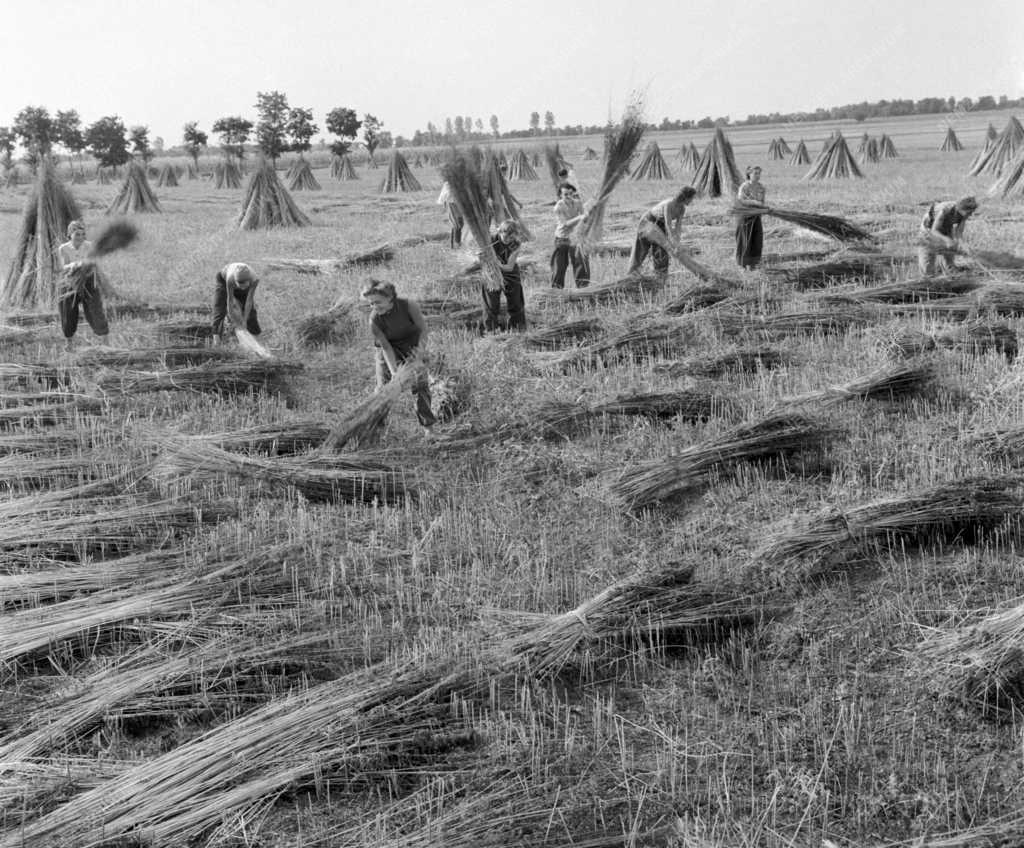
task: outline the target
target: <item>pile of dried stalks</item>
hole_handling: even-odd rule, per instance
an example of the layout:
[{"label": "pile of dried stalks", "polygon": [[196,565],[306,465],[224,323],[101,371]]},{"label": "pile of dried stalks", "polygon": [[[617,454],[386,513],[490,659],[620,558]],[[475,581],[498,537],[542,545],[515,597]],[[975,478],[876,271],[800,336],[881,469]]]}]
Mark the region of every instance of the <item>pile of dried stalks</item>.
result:
[{"label": "pile of dried stalks", "polygon": [[656,373],[674,377],[715,378],[731,372],[756,372],[763,369],[767,370],[788,365],[794,360],[789,353],[770,347],[756,347],[754,348],[740,348],[720,354],[694,357],[683,360],[676,360],[657,363],[651,368]]},{"label": "pile of dried stalks", "polygon": [[803,578],[820,576],[833,565],[841,565],[857,555],[865,553],[869,545],[881,545],[901,548],[908,543],[943,540],[960,542],[972,538],[979,530],[995,526],[1007,520],[1019,520],[1024,502],[1021,492],[1022,479],[1010,476],[962,478],[915,492],[889,497],[841,510],[832,508],[798,522],[798,527],[771,534],[757,559],[765,567],[785,566],[798,561],[802,563]]},{"label": "pile of dried stalks", "polygon": [[842,134],[837,132],[835,136],[829,140],[811,170],[802,178],[808,180],[853,178],[859,178],[863,177],[852,155]]},{"label": "pile of dried stalks", "polygon": [[805,143],[801,138],[789,161],[789,165],[804,165],[812,163]]},{"label": "pile of dried stalks", "polygon": [[331,176],[340,181],[346,181],[357,180],[358,177],[348,153],[338,157],[333,157],[331,165]]},{"label": "pile of dried stalks", "polygon": [[145,169],[141,164],[134,160],[129,163],[124,181],[117,195],[106,210],[107,214],[150,213],[157,213],[161,211],[158,201],[149,184]]},{"label": "pile of dried stalks", "polygon": [[920,394],[931,386],[935,377],[934,368],[928,363],[886,365],[848,382],[803,394],[783,398],[778,401],[779,407],[792,407],[812,403],[824,406],[853,400],[862,401],[873,400],[892,401],[905,397]]},{"label": "pile of dried stalks", "polygon": [[654,506],[671,498],[678,498],[705,486],[713,474],[741,463],[769,460],[780,460],[800,451],[817,450],[835,431],[821,421],[789,413],[777,413],[760,420],[743,424],[719,436],[685,449],[674,455],[638,464],[620,474],[610,488],[612,495],[627,509],[638,510]]},{"label": "pile of dried stalks", "polygon": [[242,181],[242,176],[241,171],[235,159],[229,157],[216,164],[214,168],[214,187],[217,189],[227,188],[228,189],[236,189],[241,187]]},{"label": "pile of dried stalks", "polygon": [[379,188],[380,193],[409,192],[421,191],[422,187],[417,179],[413,174],[406,160],[399,150],[395,149],[390,156],[386,173]]},{"label": "pile of dried stalks", "polygon": [[1024,144],[1024,128],[1015,116],[1011,116],[1005,128],[994,139],[990,134],[984,150],[976,158],[970,170],[970,176],[976,176],[986,174],[1001,176],[1003,169],[1013,160],[1020,149]]},{"label": "pile of dried stalks", "polygon": [[248,428],[218,433],[205,434],[191,437],[193,441],[202,442],[229,451],[264,453],[274,456],[294,454],[322,445],[331,431],[331,424],[317,417],[299,420],[257,425]]},{"label": "pile of dried stalks", "polygon": [[992,324],[980,318],[955,327],[929,333],[902,327],[884,340],[884,346],[893,356],[910,357],[942,348],[964,351],[972,355],[981,355],[989,351],[1002,353],[1011,363],[1018,353],[1018,341],[1016,333],[1011,327],[1002,323]]},{"label": "pile of dried stalks", "polygon": [[665,280],[658,277],[634,274],[616,280],[580,288],[566,289],[540,289],[533,294],[533,304],[539,308],[551,308],[568,304],[607,304],[622,301],[638,300],[645,301],[665,287]]},{"label": "pile of dried stalks", "polygon": [[146,366],[153,366],[159,368],[172,368],[218,362],[242,361],[237,351],[224,347],[183,347],[123,349],[97,347],[80,352],[74,357],[76,366],[92,368],[130,368],[134,369]]},{"label": "pile of dried stalks", "polygon": [[351,253],[343,257],[334,259],[304,259],[276,258],[263,260],[263,268],[270,270],[281,270],[294,273],[315,275],[336,273],[345,269],[354,267],[379,265],[393,260],[396,255],[395,247],[387,241],[369,249]]},{"label": "pile of dried stalks", "polygon": [[179,177],[176,167],[169,163],[165,163],[160,170],[157,179],[157,183],[158,187],[178,187],[179,183]]},{"label": "pile of dried stalks", "polygon": [[671,180],[673,177],[662,155],[657,142],[651,140],[641,161],[633,171],[631,179],[635,181],[640,180]]},{"label": "pile of dried stalks", "polygon": [[962,276],[960,277],[937,277],[903,280],[877,286],[831,292],[823,296],[823,302],[833,304],[882,303],[900,303],[930,301],[965,294],[980,288],[983,284],[974,278]]},{"label": "pile of dried stalks", "polygon": [[[765,271],[774,276],[778,276],[799,290],[823,288],[833,285],[836,281],[850,278],[877,279],[893,269],[897,258],[890,255],[856,254],[840,255],[823,262],[792,268],[769,268]],[[864,292],[872,292],[875,288],[866,288]]]},{"label": "pile of dried stalks", "polygon": [[721,127],[717,127],[713,137],[705,149],[698,165],[691,184],[699,193],[712,197],[727,195],[734,196],[741,182],[732,148]]},{"label": "pile of dried stalks", "polygon": [[543,349],[557,349],[577,344],[603,331],[603,326],[601,320],[597,318],[582,318],[563,322],[533,329],[521,336],[521,340],[527,347]]},{"label": "pile of dried stalks", "polygon": [[293,170],[290,175],[288,188],[293,191],[298,190],[309,190],[318,191],[323,188],[316,179],[308,162],[305,158],[300,155]]},{"label": "pile of dried stalks", "polygon": [[512,157],[509,164],[508,177],[509,181],[538,181],[539,177],[536,171],[531,165],[525,152],[520,148]]},{"label": "pile of dried stalks", "polygon": [[679,154],[682,169],[689,171],[696,171],[700,164],[701,158],[700,152],[692,141],[688,145],[684,144],[681,148]]},{"label": "pile of dried stalks", "polygon": [[264,159],[258,162],[248,182],[237,222],[240,229],[248,230],[278,227],[306,226],[311,223],[309,219],[298,207],[280,181],[272,163]]},{"label": "pile of dried stalks", "polygon": [[337,451],[344,447],[356,448],[373,443],[381,430],[393,405],[402,397],[406,396],[424,366],[419,362],[407,362],[400,366],[387,384],[363,401],[344,419],[334,426],[324,441],[323,451]]},{"label": "pile of dried stalks", "polygon": [[174,390],[228,394],[259,392],[279,393],[288,396],[290,379],[302,371],[304,367],[299,363],[264,360],[245,360],[234,362],[209,362],[203,365],[158,372],[129,372],[101,375],[97,382],[101,390],[128,395],[145,392]]},{"label": "pile of dried stalks", "polygon": [[46,426],[69,423],[77,423],[79,418],[83,416],[100,414],[105,408],[102,399],[85,396],[77,396],[70,399],[47,402],[30,403],[19,406],[0,408],[0,429],[6,429],[14,426],[23,427]]},{"label": "pile of dried stalks", "polygon": [[943,152],[957,152],[963,150],[963,146],[958,138],[951,124],[947,129],[944,139],[939,149]]},{"label": "pile of dried stalks", "polygon": [[894,144],[890,136],[883,134],[879,142],[879,154],[881,159],[894,159],[899,157]]}]

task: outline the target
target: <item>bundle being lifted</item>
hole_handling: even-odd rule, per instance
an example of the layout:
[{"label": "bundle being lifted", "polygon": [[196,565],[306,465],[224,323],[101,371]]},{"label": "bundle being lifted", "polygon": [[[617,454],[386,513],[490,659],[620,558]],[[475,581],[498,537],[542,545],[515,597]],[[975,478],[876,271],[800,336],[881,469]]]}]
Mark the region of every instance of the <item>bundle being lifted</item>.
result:
[{"label": "bundle being lifted", "polygon": [[397,149],[392,152],[388,165],[387,171],[379,189],[381,193],[408,192],[421,191],[422,187],[416,178],[403,155]]},{"label": "bundle being lifted", "polygon": [[976,159],[970,171],[970,176],[977,176],[983,174],[991,174],[1001,177],[1004,167],[1012,161],[1024,142],[1024,128],[1016,118],[1011,116],[1006,127],[995,139],[990,139],[985,148]]},{"label": "bundle being lifted", "polygon": [[882,134],[879,144],[879,154],[881,159],[894,159],[899,157],[891,137],[886,134]]},{"label": "bundle being lifted", "polygon": [[158,187],[176,187],[179,185],[177,172],[173,165],[166,163],[161,168],[158,174],[157,181]]},{"label": "bundle being lifted", "polygon": [[262,158],[250,178],[237,222],[239,229],[250,230],[277,227],[297,227],[310,225],[310,220],[298,207],[278,178],[272,163]]},{"label": "bundle being lifted", "polygon": [[523,150],[519,149],[513,156],[509,164],[508,175],[509,181],[538,181],[539,177],[536,171],[531,165],[527,156]]},{"label": "bundle being lifted", "polygon": [[837,133],[813,167],[802,179],[807,180],[858,178],[863,177],[844,138],[841,133]]},{"label": "bundle being lifted", "polygon": [[123,184],[118,194],[107,209],[105,214],[150,213],[161,213],[159,203],[149,184],[144,167],[134,159],[129,165]]},{"label": "bundle being lifted", "polygon": [[52,309],[57,301],[57,288],[61,270],[56,248],[65,240],[69,222],[81,218],[81,212],[69,190],[55,175],[53,164],[45,159],[39,168],[36,184],[27,198],[13,260],[0,293],[0,309]]},{"label": "bundle being lifted", "polygon": [[801,138],[789,161],[789,165],[803,165],[812,163],[805,142]]},{"label": "bundle being lifted", "polygon": [[604,212],[612,192],[628,171],[629,166],[645,130],[642,103],[638,97],[627,106],[620,124],[606,129],[604,141],[605,154],[603,178],[593,203],[579,226],[578,233],[582,244],[592,246],[602,240]]},{"label": "bundle being lifted", "polygon": [[568,165],[561,155],[559,146],[557,143],[553,145],[546,145],[544,149],[544,155],[550,178],[557,197],[561,184],[569,177],[569,170]]},{"label": "bundle being lifted", "polygon": [[238,165],[233,158],[228,158],[216,164],[214,168],[214,187],[217,189],[225,188],[232,189],[241,187],[241,172]]},{"label": "bundle being lifted", "polygon": [[691,184],[699,193],[712,197],[717,197],[723,194],[735,194],[742,180],[736,165],[732,148],[721,127],[717,127],[712,139],[704,151]]},{"label": "bundle being lifted", "polygon": [[310,190],[319,191],[322,187],[316,179],[308,162],[304,157],[300,156],[293,168],[289,184],[289,190]]},{"label": "bundle being lifted", "polygon": [[946,134],[943,142],[940,147],[940,151],[945,152],[954,152],[961,151],[963,147],[956,134],[952,126],[948,126]]},{"label": "bundle being lifted", "polygon": [[640,163],[634,171],[631,178],[635,181],[640,180],[669,180],[673,178],[671,173],[662,155],[657,142],[652,140],[648,146],[646,153]]},{"label": "bundle being lifted", "polygon": [[700,152],[692,142],[687,145],[683,145],[680,150],[679,157],[681,162],[681,166],[684,170],[695,171],[699,166],[701,159]]}]

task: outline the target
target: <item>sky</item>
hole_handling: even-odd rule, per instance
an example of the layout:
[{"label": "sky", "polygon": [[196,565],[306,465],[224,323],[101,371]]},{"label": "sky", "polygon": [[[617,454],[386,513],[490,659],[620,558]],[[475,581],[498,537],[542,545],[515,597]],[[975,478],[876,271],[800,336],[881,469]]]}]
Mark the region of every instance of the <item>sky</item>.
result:
[{"label": "sky", "polygon": [[44,4],[9,1],[0,28],[0,125],[9,125],[25,105],[78,110],[85,125],[105,115],[119,115],[127,126],[145,125],[168,146],[180,143],[183,123],[195,120],[206,132],[219,116],[240,115],[255,120],[256,92],[276,90],[287,94],[290,105],[312,108],[323,137],[325,112],[339,105],[374,114],[392,134],[406,136],[458,114],[481,119],[486,128],[493,113],[502,130],[527,128],[531,111],[553,111],[557,125],[600,124],[618,117],[633,91],[642,91],[649,121],[801,111],[866,100],[931,97],[1024,96],[1024,3],[1019,0],[932,0],[927,4],[901,0],[661,0],[504,0],[447,0],[367,2],[348,0],[132,0],[53,0]]}]

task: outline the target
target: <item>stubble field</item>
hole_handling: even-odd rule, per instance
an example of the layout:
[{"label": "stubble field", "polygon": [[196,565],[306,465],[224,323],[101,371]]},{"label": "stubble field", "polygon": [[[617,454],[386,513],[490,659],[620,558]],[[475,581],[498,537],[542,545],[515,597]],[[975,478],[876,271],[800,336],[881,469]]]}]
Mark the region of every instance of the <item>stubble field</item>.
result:
[{"label": "stubble field", "polygon": [[[742,281],[737,291],[713,292],[675,265],[664,288],[594,304],[545,298],[554,191],[540,164],[540,181],[511,183],[535,238],[524,251],[529,330],[598,318],[595,334],[552,351],[530,336],[480,335],[435,309],[429,346],[437,367],[469,389],[464,411],[430,437],[417,426],[410,398],[400,399],[376,444],[334,457],[332,466],[375,481],[387,465],[385,495],[319,503],[273,475],[190,474],[190,437],[307,420],[336,424],[373,390],[372,348],[363,315],[340,322],[338,343],[308,348],[295,335],[299,321],[357,293],[370,275],[395,282],[402,296],[476,305],[480,281],[460,273],[474,256],[425,237],[445,234],[436,167],[414,168],[422,193],[379,195],[383,171],[357,165],[360,180],[339,183],[317,169],[322,191],[294,192],[312,227],[253,233],[234,228],[242,193],[197,180],[157,191],[164,213],[134,217],[142,237],[103,266],[116,289],[152,304],[207,306],[217,269],[232,260],[257,268],[263,340],[280,358],[304,365],[282,393],[143,392],[122,367],[86,365],[93,338],[83,321],[75,353],[63,354],[56,323],[33,328],[31,340],[3,341],[4,408],[42,390],[28,364],[59,364],[62,385],[100,405],[49,427],[30,414],[0,420],[0,605],[0,845],[475,846],[757,846],[1014,844],[1024,829],[1018,690],[1024,683],[1017,618],[971,628],[1024,593],[1020,550],[1022,382],[1007,341],[1022,329],[1023,273],[969,263],[958,295],[900,305],[840,294],[915,280],[914,233],[929,201],[976,193],[982,204],[966,231],[972,250],[1019,252],[1022,205],[983,196],[993,180],[966,177],[989,119],[1001,130],[1008,113],[953,116],[964,152],[939,153],[944,129],[937,118],[843,125],[848,142],[889,132],[900,157],[863,166],[864,180],[803,183],[806,167],[766,159],[770,138],[805,139],[813,159],[831,124],[729,130],[739,167],[761,164],[770,204],[849,217],[877,234],[877,253],[854,252],[766,217],[765,268],[738,273],[728,199],[698,198],[687,213],[683,239],[702,264]],[[691,180],[675,158],[682,142],[707,143],[709,132],[654,134],[676,178],[670,182],[623,182],[608,207],[605,241],[628,246],[640,212]],[[286,270],[287,262],[332,259],[404,241],[389,263],[311,274]],[[170,347],[155,318],[114,317],[108,347]],[[562,140],[586,200],[599,183],[602,163],[582,158],[601,138]],[[26,188],[0,190],[0,257],[13,253]],[[94,235],[117,185],[72,186]],[[882,256],[854,277],[797,280],[798,267]],[[675,392],[668,415],[613,414],[611,400]],[[614,253],[592,258],[595,286],[623,278],[629,259]],[[657,476],[671,496],[629,499]]]}]

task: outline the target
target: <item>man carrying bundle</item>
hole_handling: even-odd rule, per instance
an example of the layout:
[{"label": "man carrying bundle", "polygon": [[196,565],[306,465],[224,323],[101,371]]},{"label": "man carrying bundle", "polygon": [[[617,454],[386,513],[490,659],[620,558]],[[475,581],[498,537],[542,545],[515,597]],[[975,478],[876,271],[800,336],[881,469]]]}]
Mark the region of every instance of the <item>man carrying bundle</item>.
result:
[{"label": "man carrying bundle", "polygon": [[259,281],[250,267],[246,263],[236,262],[225,266],[216,274],[212,323],[214,345],[221,343],[224,327],[225,319],[229,318],[233,326],[238,329],[244,329],[254,336],[260,335],[261,331],[255,306],[255,291]]},{"label": "man carrying bundle", "polygon": [[956,254],[960,252],[960,242],[966,222],[979,206],[974,196],[966,196],[957,201],[949,201],[932,204],[923,218],[919,235],[918,257],[920,271],[924,277],[934,276],[937,266],[940,273],[945,274],[955,273],[958,269],[955,260]]},{"label": "man carrying bundle", "polygon": [[579,225],[585,217],[584,203],[580,200],[576,186],[567,182],[560,186],[560,198],[554,208],[556,221],[554,248],[550,261],[552,274],[551,279],[552,288],[563,289],[565,285],[565,275],[571,260],[576,288],[586,287],[590,281],[590,270],[588,258],[579,244],[574,242]]},{"label": "man carrying bundle", "polygon": [[672,248],[678,248],[683,216],[688,205],[698,193],[693,187],[686,186],[675,197],[664,200],[649,209],[641,219],[631,255],[628,274],[638,274],[649,252],[651,255],[656,273],[660,276],[665,276],[668,271],[670,258],[668,251],[653,241],[649,240],[644,232],[646,228],[653,225],[663,232]]},{"label": "man carrying bundle", "polygon": [[69,241],[59,245],[58,252],[62,275],[58,291],[58,308],[62,331],[65,337],[67,349],[71,349],[80,317],[80,306],[93,333],[102,337],[110,333],[105,313],[98,272],[92,258],[94,245],[86,239],[86,227],[80,219],[69,222],[67,233]]}]

